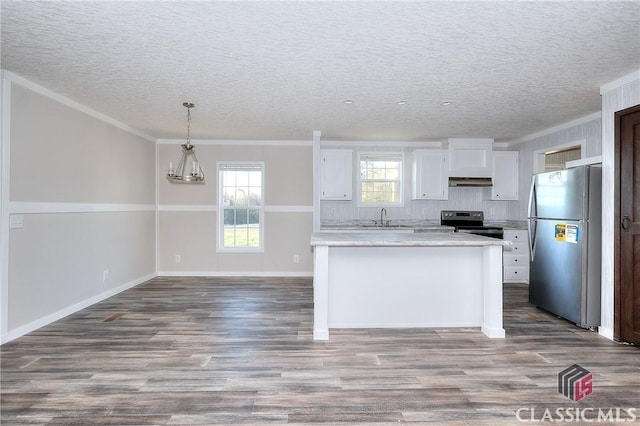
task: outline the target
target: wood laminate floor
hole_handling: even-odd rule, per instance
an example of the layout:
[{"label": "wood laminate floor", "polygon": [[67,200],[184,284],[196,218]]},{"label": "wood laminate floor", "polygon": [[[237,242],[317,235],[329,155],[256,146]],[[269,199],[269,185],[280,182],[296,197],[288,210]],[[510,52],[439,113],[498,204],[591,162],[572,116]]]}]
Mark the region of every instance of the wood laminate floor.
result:
[{"label": "wood laminate floor", "polygon": [[[634,408],[640,420],[640,349],[613,342],[528,305],[526,285],[505,284],[505,339],[489,339],[477,329],[366,329],[332,330],[330,342],[312,341],[312,283],[310,279],[285,279],[157,278],[6,344],[1,347],[1,421],[3,425],[22,424],[158,424],[361,423],[396,423],[481,425],[518,424],[517,411],[526,420],[542,418],[544,410]],[[576,362],[593,374],[593,393],[577,403],[557,392],[557,373]]]}]

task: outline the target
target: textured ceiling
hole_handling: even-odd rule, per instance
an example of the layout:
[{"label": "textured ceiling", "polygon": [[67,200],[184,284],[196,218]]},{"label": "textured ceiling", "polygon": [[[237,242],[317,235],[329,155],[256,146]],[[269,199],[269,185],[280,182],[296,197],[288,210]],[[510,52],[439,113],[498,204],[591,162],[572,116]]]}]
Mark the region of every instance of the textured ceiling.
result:
[{"label": "textured ceiling", "polygon": [[489,137],[504,141],[516,139],[601,110],[599,86],[640,69],[640,1],[485,2],[382,2],[239,2],[1,1],[1,67],[158,138],[183,138],[186,131],[184,100],[197,104],[192,113],[192,138],[215,139],[310,140],[312,130],[321,130],[324,140],[430,140],[451,137]]}]

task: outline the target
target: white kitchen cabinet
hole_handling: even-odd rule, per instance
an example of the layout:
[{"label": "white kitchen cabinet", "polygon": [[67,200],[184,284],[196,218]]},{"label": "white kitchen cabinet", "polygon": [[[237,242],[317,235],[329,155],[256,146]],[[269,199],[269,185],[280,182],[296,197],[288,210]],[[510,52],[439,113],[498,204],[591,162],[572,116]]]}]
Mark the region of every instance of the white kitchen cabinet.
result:
[{"label": "white kitchen cabinet", "polygon": [[321,200],[352,200],[353,187],[352,174],[353,163],[352,161],[353,151],[346,149],[320,149],[321,159]]},{"label": "white kitchen cabinet", "polygon": [[512,241],[512,246],[503,248],[503,282],[529,282],[529,253],[528,234],[527,230],[504,230],[504,241]]},{"label": "white kitchen cabinet", "polygon": [[449,167],[448,163],[449,155],[448,151],[442,150],[419,149],[412,152],[412,199],[419,200],[448,200],[448,171]]},{"label": "white kitchen cabinet", "polygon": [[517,151],[495,151],[493,154],[493,173],[492,177],[493,185],[491,191],[491,200],[518,200],[518,175],[519,177],[518,169],[519,159]]},{"label": "white kitchen cabinet", "polygon": [[449,161],[449,176],[454,177],[483,177],[488,178],[492,176],[492,170],[493,154],[492,156],[493,139],[480,139],[456,138],[454,139],[448,139],[449,152],[450,156]]}]

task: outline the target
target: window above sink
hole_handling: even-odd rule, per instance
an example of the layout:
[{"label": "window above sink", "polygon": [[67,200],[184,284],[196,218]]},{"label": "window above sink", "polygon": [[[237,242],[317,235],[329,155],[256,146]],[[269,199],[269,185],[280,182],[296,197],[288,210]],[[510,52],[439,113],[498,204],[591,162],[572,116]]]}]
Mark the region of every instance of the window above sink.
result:
[{"label": "window above sink", "polygon": [[370,153],[364,152],[359,154],[359,173],[358,186],[359,204],[362,206],[399,206],[403,204],[403,153],[399,152],[378,152]]}]

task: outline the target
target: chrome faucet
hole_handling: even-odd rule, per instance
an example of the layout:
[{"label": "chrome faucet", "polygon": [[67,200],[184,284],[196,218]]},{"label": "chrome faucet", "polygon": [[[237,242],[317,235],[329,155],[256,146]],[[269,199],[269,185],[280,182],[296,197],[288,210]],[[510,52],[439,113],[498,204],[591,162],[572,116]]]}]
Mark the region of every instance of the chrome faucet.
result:
[{"label": "chrome faucet", "polygon": [[384,223],[383,219],[383,215],[387,215],[387,213],[386,208],[382,208],[380,214],[380,226],[385,226]]}]

